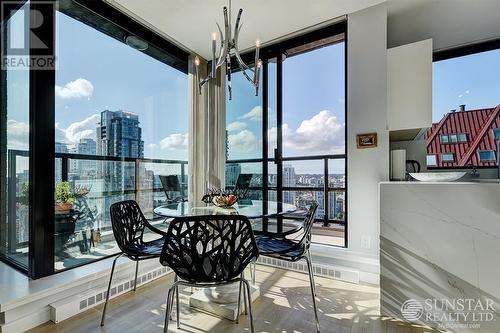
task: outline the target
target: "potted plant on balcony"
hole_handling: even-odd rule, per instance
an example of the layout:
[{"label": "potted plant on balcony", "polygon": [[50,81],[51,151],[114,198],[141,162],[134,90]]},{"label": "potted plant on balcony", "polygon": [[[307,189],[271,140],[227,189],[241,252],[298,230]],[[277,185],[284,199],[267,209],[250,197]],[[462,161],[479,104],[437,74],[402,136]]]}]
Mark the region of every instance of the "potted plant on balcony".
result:
[{"label": "potted plant on balcony", "polygon": [[56,184],[55,193],[55,213],[66,213],[70,211],[72,207],[75,202],[75,195],[72,190],[69,182],[61,182]]},{"label": "potted plant on balcony", "polygon": [[24,206],[29,206],[29,183],[27,182],[23,184],[21,188],[21,194],[19,198],[19,203]]}]

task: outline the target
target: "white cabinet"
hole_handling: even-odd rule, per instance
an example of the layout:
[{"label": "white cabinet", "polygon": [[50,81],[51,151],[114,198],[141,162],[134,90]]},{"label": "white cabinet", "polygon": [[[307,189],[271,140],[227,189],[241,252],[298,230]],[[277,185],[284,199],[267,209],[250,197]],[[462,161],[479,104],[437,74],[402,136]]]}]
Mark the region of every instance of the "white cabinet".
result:
[{"label": "white cabinet", "polygon": [[432,126],[432,38],[414,43],[388,49],[387,55],[388,85],[388,107],[387,124],[388,130],[401,130],[425,128]]}]

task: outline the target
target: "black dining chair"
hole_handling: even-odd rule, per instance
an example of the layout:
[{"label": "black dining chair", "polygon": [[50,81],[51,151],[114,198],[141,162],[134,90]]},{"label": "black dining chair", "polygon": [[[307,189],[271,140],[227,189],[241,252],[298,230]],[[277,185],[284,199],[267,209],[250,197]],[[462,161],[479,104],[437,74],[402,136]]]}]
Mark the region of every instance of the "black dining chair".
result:
[{"label": "black dining chair", "polygon": [[254,333],[250,286],[243,273],[248,264],[258,259],[258,250],[250,222],[245,216],[237,215],[206,215],[175,218],[170,224],[167,232],[166,239],[160,258],[160,263],[171,268],[176,274],[175,280],[168,292],[164,331],[164,333],[168,333],[168,325],[173,304],[175,292],[177,296],[176,305],[177,327],[180,328],[179,315],[178,286],[198,287],[203,288],[239,282],[239,288],[237,314],[239,315],[242,288],[244,284],[246,293],[245,298],[248,302],[248,309],[251,333]]},{"label": "black dining chair", "polygon": [[[293,233],[297,233],[297,229],[284,233],[279,234],[275,233],[263,233],[255,236],[260,255],[283,260],[293,262],[303,259],[307,262],[314,311],[317,333],[321,331],[317,311],[315,286],[314,279],[314,275],[310,250],[312,228],[316,211],[318,206],[317,202],[313,201],[310,206],[307,212],[301,229],[302,235],[298,240],[289,239],[288,236]],[[254,263],[252,278],[254,283],[255,275],[255,265]]]},{"label": "black dining chair", "polygon": [[[135,273],[135,277],[133,291],[136,291],[138,268],[139,261],[154,258],[160,257],[162,247],[165,242],[166,233],[152,226],[145,217],[136,201],[130,200],[115,203],[110,206],[111,223],[114,237],[117,244],[121,251],[116,257],[113,262],[103,311],[101,321],[101,326],[104,326],[105,317],[108,303],[113,276],[117,259],[124,256],[136,262]],[[143,236],[146,228],[162,237],[151,241],[145,241]]]},{"label": "black dining chair", "polygon": [[158,175],[168,202],[170,203],[174,202],[181,202],[185,201],[183,194],[182,188],[177,175]]}]

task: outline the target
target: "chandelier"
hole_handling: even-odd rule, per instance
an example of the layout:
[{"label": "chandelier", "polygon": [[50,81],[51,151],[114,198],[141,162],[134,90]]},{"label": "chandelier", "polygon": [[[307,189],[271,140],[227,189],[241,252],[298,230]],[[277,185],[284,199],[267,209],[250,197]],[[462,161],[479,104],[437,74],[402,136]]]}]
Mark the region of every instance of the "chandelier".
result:
[{"label": "chandelier", "polygon": [[214,31],[212,35],[212,56],[210,72],[205,79],[201,79],[199,75],[199,69],[200,61],[198,57],[195,57],[195,71],[196,78],[199,83],[199,89],[201,94],[201,87],[210,80],[217,78],[217,70],[222,66],[226,66],[227,83],[229,100],[233,99],[232,98],[231,71],[231,58],[234,57],[245,78],[252,84],[255,90],[255,96],[258,96],[260,71],[262,66],[262,62],[259,58],[260,41],[256,40],[255,58],[255,64],[254,68],[250,68],[242,59],[238,47],[238,38],[242,26],[241,21],[241,16],[244,10],[240,8],[236,20],[234,30],[232,29],[231,14],[231,0],[229,0],[229,10],[227,6],[223,8],[224,22],[224,34],[218,22],[216,23],[219,33],[220,45],[220,49],[217,57],[217,35]]}]

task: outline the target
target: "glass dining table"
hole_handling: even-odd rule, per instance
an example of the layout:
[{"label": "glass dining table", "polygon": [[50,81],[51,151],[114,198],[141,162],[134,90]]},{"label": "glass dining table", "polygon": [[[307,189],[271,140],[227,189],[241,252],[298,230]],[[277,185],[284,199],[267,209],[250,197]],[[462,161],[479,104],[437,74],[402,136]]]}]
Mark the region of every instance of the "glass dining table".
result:
[{"label": "glass dining table", "polygon": [[[166,218],[170,218],[205,215],[244,215],[251,221],[254,229],[259,229],[257,220],[264,218],[270,218],[295,212],[298,208],[294,205],[275,201],[249,200],[240,200],[230,208],[218,207],[211,203],[191,201],[166,204],[158,207],[154,209],[154,213],[159,216]],[[238,315],[236,305],[238,294],[238,288],[236,283],[232,285],[220,286],[208,288],[194,292],[190,297],[189,303],[193,307],[204,310],[229,319],[235,320]],[[259,286],[251,285],[251,300],[253,301],[260,296]]]},{"label": "glass dining table", "polygon": [[158,207],[154,209],[154,213],[159,216],[167,218],[171,218],[191,216],[208,215],[243,215],[250,219],[258,219],[266,217],[274,217],[295,212],[297,209],[295,205],[274,201],[252,200],[240,200],[229,208],[218,207],[211,203],[206,203],[199,201],[190,201],[166,204]]}]

